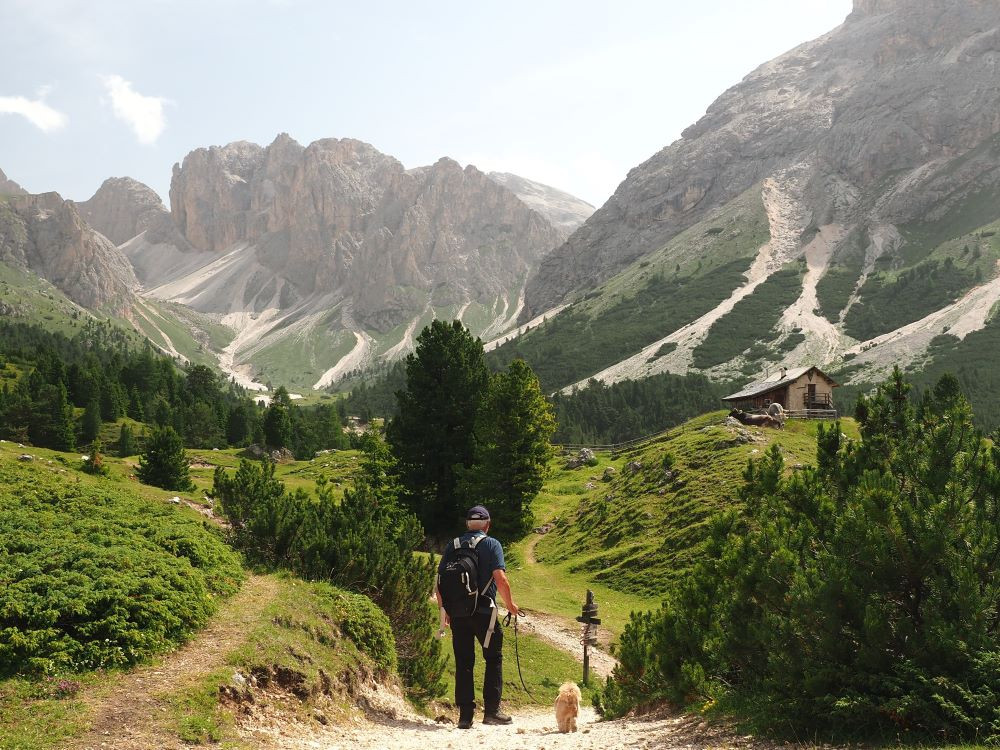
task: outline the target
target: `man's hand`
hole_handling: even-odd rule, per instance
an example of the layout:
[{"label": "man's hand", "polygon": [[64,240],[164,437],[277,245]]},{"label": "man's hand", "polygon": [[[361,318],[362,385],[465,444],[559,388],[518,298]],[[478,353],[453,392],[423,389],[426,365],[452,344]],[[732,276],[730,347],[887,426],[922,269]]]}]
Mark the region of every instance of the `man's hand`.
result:
[{"label": "man's hand", "polygon": [[496,569],[493,574],[494,581],[496,582],[499,595],[501,596],[506,605],[507,610],[516,616],[520,613],[520,609],[513,601],[509,582],[505,572],[500,569]]},{"label": "man's hand", "polygon": [[443,615],[442,621],[445,627],[450,627],[450,616],[445,612]]}]

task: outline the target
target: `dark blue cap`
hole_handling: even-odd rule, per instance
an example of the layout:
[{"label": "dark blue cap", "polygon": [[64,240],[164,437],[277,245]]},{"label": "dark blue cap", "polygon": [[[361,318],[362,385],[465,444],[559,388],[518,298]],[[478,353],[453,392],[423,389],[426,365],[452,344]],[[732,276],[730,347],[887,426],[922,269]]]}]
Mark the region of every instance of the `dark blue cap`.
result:
[{"label": "dark blue cap", "polygon": [[467,513],[466,520],[490,520],[490,515],[487,509],[484,506],[478,505],[470,509]]}]

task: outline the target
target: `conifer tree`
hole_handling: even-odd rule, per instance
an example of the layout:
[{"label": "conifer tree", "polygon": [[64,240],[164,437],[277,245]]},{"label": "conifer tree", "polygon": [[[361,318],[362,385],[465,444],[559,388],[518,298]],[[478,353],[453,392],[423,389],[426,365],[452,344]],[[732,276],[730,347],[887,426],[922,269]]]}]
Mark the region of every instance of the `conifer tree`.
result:
[{"label": "conifer tree", "polygon": [[279,387],[275,392],[270,404],[264,414],[263,427],[265,441],[268,447],[275,449],[288,448],[292,442],[292,436],[291,403],[289,394],[284,387]]},{"label": "conifer tree", "polygon": [[538,379],[524,360],[514,359],[505,372],[494,374],[477,413],[475,460],[473,466],[463,476],[462,488],[470,501],[474,499],[490,508],[494,520],[493,533],[500,537],[518,538],[529,530],[533,522],[531,503],[541,489],[548,461],[552,453],[550,438],[555,429],[555,420],[552,407],[542,393]]},{"label": "conifer tree", "polygon": [[98,400],[94,399],[87,403],[81,422],[81,439],[84,444],[89,444],[98,436],[102,424],[100,404]]},{"label": "conifer tree", "polygon": [[640,701],[735,693],[797,731],[851,731],[950,742],[963,739],[990,744],[1000,741],[997,604],[1000,599],[1000,449],[973,428],[971,413],[954,377],[946,376],[914,407],[899,369],[872,397],[862,397],[856,413],[863,440],[846,441],[838,425],[819,431],[816,465],[788,474],[778,444],[747,468],[741,496],[746,510],[728,512],[713,521],[704,560],[668,594],[660,612],[634,616],[622,637],[616,676],[604,693],[605,707],[617,713]]},{"label": "conifer tree", "polygon": [[117,450],[119,457],[133,456],[136,452],[136,447],[132,431],[129,425],[125,422],[121,427],[117,444]]},{"label": "conifer tree", "polygon": [[68,402],[66,387],[60,383],[55,385],[45,384],[39,387],[38,396],[31,408],[31,421],[28,427],[29,439],[36,445],[62,451],[72,451],[75,447],[75,427],[72,408]]},{"label": "conifer tree", "polygon": [[460,473],[472,466],[475,458],[475,423],[480,401],[490,379],[481,344],[459,320],[450,323],[435,320],[418,335],[415,352],[406,359],[406,390],[396,393],[400,411],[387,430],[387,439],[398,462],[404,502],[418,517],[428,533],[438,535],[447,534],[470,503],[458,491]]},{"label": "conifer tree", "polygon": [[165,489],[179,491],[190,490],[193,486],[190,479],[188,461],[181,438],[171,426],[155,429],[140,458],[137,474],[141,482]]}]

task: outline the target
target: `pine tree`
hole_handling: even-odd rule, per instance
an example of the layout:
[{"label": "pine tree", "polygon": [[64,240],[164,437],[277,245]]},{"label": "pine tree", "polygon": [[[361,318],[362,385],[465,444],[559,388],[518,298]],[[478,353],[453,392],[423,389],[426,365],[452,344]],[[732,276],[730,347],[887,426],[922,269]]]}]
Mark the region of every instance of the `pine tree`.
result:
[{"label": "pine tree", "polygon": [[140,458],[137,474],[141,482],[165,489],[179,491],[190,490],[193,486],[190,479],[188,460],[184,450],[183,441],[173,428],[169,426],[155,429]]},{"label": "pine tree", "polygon": [[489,373],[485,363],[482,344],[458,320],[450,324],[436,320],[417,337],[416,351],[406,358],[406,390],[397,392],[398,416],[391,422],[387,431],[388,441],[398,462],[404,502],[418,517],[428,533],[438,535],[447,534],[470,503],[458,491],[459,474],[473,465],[475,454],[475,421],[481,399],[489,381]]},{"label": "pine tree", "polygon": [[145,417],[145,410],[142,399],[137,388],[133,387],[130,392],[129,403],[127,410],[128,416],[138,421],[144,421]]},{"label": "pine tree", "polygon": [[470,503],[473,499],[484,504],[490,509],[493,520],[493,533],[502,538],[518,538],[528,531],[534,522],[530,504],[541,489],[551,452],[550,438],[555,429],[555,420],[552,407],[542,393],[538,379],[525,361],[516,358],[505,372],[493,375],[477,415],[475,461],[471,469],[464,474],[462,487]]},{"label": "pine tree", "polygon": [[102,424],[100,402],[95,399],[87,403],[81,422],[81,439],[84,444],[90,444],[98,436]]},{"label": "pine tree", "polygon": [[227,421],[226,436],[229,444],[235,446],[246,446],[251,439],[253,434],[253,426],[257,416],[253,408],[245,402],[240,402],[231,407]]},{"label": "pine tree", "polygon": [[273,449],[288,448],[292,442],[292,424],[290,412],[292,408],[288,392],[281,386],[275,393],[264,415],[263,424],[263,429],[266,445]]},{"label": "pine tree", "polygon": [[819,431],[816,465],[787,474],[778,444],[747,468],[741,496],[745,511],[731,510],[713,521],[703,560],[667,596],[661,611],[634,617],[622,636],[616,677],[604,694],[605,705],[617,713],[640,701],[734,693],[796,732],[850,731],[913,739],[934,736],[947,744],[963,738],[988,744],[1000,741],[1000,683],[996,680],[1000,643],[996,607],[1000,591],[1000,449],[975,430],[970,409],[954,377],[946,376],[914,406],[898,368],[875,396],[862,398],[856,413],[863,440],[845,441],[838,424]]},{"label": "pine tree", "polygon": [[125,422],[121,427],[117,444],[117,453],[121,457],[133,456],[136,452],[136,447],[132,431],[129,425]]},{"label": "pine tree", "polygon": [[194,404],[188,412],[186,423],[186,433],[188,445],[205,448],[218,447],[223,441],[221,427],[216,412],[209,404],[199,401]]},{"label": "pine tree", "polygon": [[66,387],[60,383],[56,385],[40,385],[38,397],[31,407],[31,421],[28,427],[29,438],[35,445],[61,451],[72,451],[75,447],[75,428],[72,408],[68,402]]}]

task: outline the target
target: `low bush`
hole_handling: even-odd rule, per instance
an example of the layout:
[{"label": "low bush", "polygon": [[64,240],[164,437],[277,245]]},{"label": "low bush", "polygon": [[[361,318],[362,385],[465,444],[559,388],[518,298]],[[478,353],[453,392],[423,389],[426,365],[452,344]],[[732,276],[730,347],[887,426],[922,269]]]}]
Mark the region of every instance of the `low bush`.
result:
[{"label": "low bush", "polygon": [[758,725],[800,734],[947,741],[1000,742],[1000,625],[996,605],[1000,595],[1000,449],[973,429],[971,412],[954,378],[946,376],[914,407],[907,397],[908,388],[898,370],[876,395],[859,401],[860,443],[845,441],[838,425],[819,433],[816,465],[787,474],[780,450],[773,447],[761,461],[748,465],[741,496],[746,508],[715,519],[703,560],[669,594],[660,611],[634,616],[621,638],[620,667],[604,691],[601,708],[617,715],[650,698],[690,701],[728,698],[733,705],[751,706]]},{"label": "low bush", "polygon": [[0,678],[20,674],[35,675],[129,666],[168,649],[189,637],[214,611],[218,597],[235,591],[243,574],[236,554],[198,521],[180,514],[176,508],[151,503],[106,482],[92,484],[90,480],[69,484],[58,473],[0,461]]},{"label": "low bush", "polygon": [[[403,509],[397,501],[397,490],[385,475],[388,456],[384,443],[377,441],[368,444],[368,456],[355,489],[347,492],[338,504],[329,487],[321,480],[314,496],[302,490],[287,492],[281,482],[274,478],[274,464],[243,461],[231,477],[220,466],[215,473],[213,491],[232,525],[233,541],[252,559],[263,564],[289,569],[307,578],[324,581],[368,596],[387,614],[394,634],[400,674],[413,696],[422,701],[440,695],[443,666],[440,641],[434,638],[435,623],[427,606],[435,571],[432,562],[412,554],[423,542],[423,533],[417,518]],[[368,630],[367,619],[347,626],[349,636],[367,644],[366,650],[378,651],[379,634]]]}]

